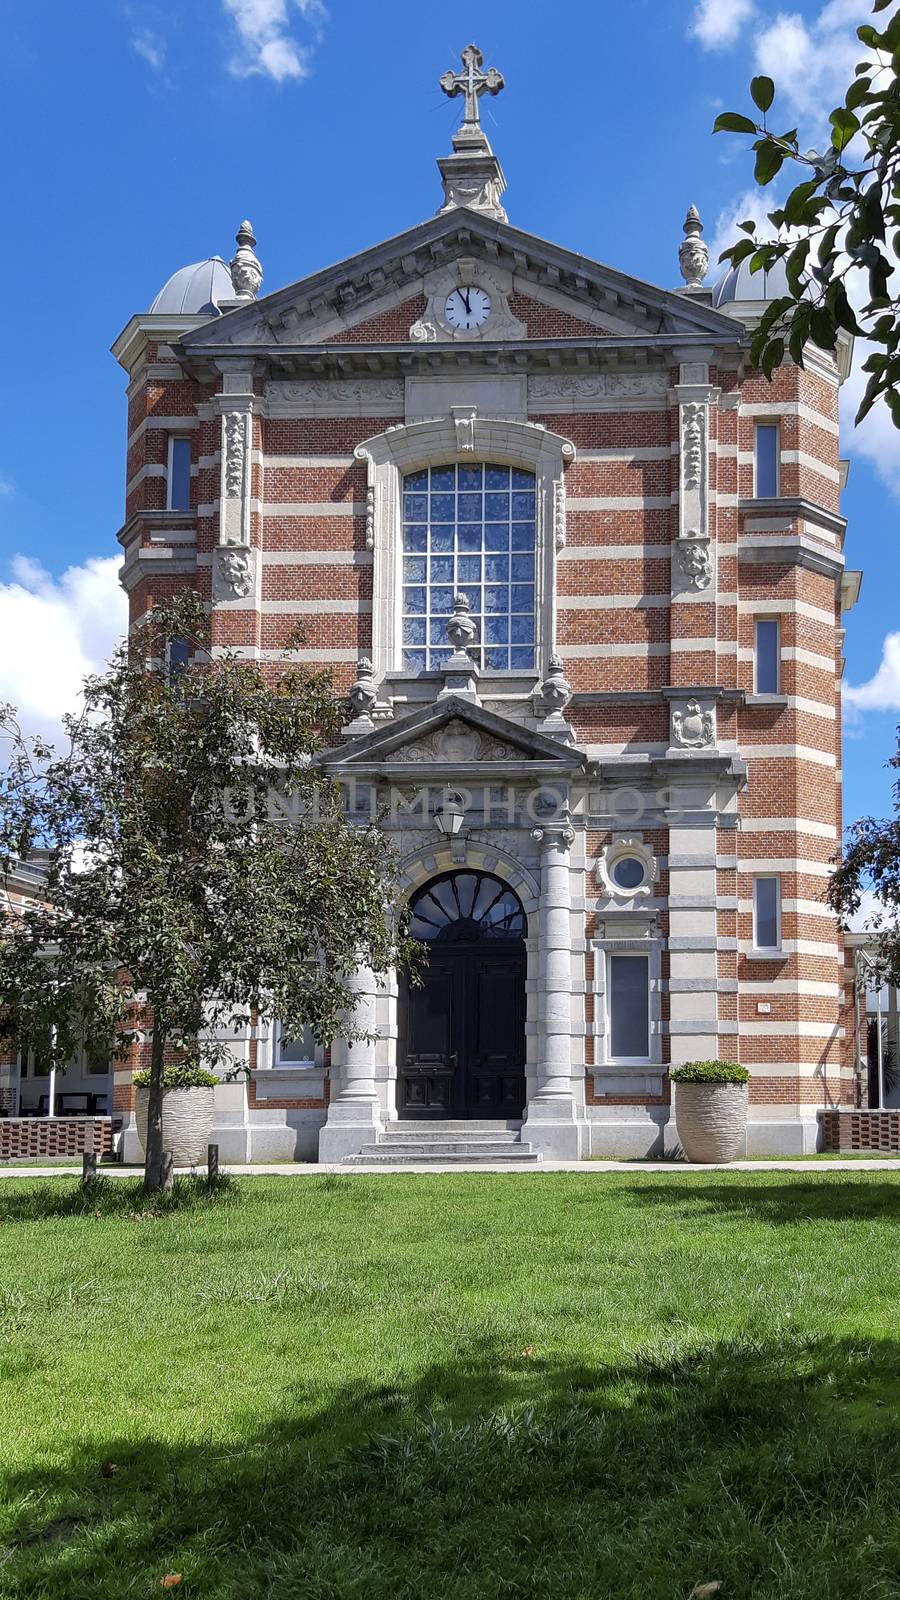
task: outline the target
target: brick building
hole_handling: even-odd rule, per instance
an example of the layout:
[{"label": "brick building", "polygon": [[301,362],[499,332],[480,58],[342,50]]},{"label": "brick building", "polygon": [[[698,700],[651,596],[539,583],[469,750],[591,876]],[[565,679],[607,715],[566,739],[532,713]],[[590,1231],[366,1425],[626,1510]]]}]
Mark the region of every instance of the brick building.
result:
[{"label": "brick building", "polygon": [[[692,207],[679,253],[683,288],[659,289],[511,226],[501,205],[505,178],[480,125],[478,95],[503,86],[472,46],[441,87],[465,95],[465,116],[440,167],[444,199],[435,217],[311,277],[260,297],[261,273],[248,223],[230,267],[217,258],[174,274],[147,314],[133,316],[113,348],[129,377],[124,581],[134,620],[185,585],[209,598],[214,646],[273,661],[299,622],[305,634],[297,659],[329,665],[355,712],[329,762],[355,812],[383,811],[397,841],[417,932],[432,948],[423,990],[358,974],[358,1016],[378,1031],[378,1046],[334,1046],[328,1061],[308,1043],[246,1033],[234,1048],[252,1069],[248,1085],[221,1085],[215,1130],[224,1158],[349,1157],[378,1141],[495,1137],[544,1156],[661,1152],[674,1138],[668,1064],[700,1057],[739,1059],[751,1069],[750,1149],[796,1153],[816,1147],[818,1109],[855,1102],[843,943],[822,894],[839,833],[841,618],[859,584],[844,568],[837,396],[850,353],[810,350],[804,371],[786,361],[769,382],[749,365],[749,334],[777,284],[743,268],[706,287],[707,251]],[[117,1070],[113,1106],[129,1111],[128,1073]]]}]

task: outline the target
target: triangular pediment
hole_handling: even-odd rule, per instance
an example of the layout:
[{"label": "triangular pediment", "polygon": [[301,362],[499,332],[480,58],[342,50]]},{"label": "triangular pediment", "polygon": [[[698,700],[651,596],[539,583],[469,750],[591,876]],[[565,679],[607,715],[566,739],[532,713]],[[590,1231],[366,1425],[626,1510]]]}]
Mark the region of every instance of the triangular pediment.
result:
[{"label": "triangular pediment", "polygon": [[[286,350],[333,343],[391,345],[416,341],[408,334],[427,302],[429,279],[460,260],[472,260],[514,283],[513,300],[518,300],[518,315],[506,317],[497,339],[509,339],[514,323],[523,323],[523,338],[592,338],[636,336],[661,342],[700,336],[712,343],[733,343],[742,335],[739,323],[693,298],[660,288],[473,211],[454,209],[387,241],[192,330],[181,341],[186,352],[256,349]],[[544,316],[529,316],[525,301],[543,309]],[[483,342],[491,343],[488,325]]]},{"label": "triangular pediment", "polygon": [[584,766],[584,755],[565,744],[455,696],[449,696],[380,727],[320,756],[322,763],[334,774],[350,769],[406,767],[410,769],[434,767],[440,772],[449,769],[520,766],[524,763],[558,768],[561,773],[578,771]]}]

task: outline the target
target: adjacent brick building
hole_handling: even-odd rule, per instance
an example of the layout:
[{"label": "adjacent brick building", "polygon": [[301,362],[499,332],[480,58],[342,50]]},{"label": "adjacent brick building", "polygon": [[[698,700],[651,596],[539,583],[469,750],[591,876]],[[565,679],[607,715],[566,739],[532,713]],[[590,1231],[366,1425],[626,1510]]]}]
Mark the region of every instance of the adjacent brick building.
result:
[{"label": "adjacent brick building", "polygon": [[[859,584],[844,568],[837,396],[850,353],[809,351],[804,371],[786,362],[769,382],[749,364],[749,334],[776,286],[741,269],[708,289],[699,219],[690,211],[680,254],[684,288],[661,290],[509,225],[501,205],[504,177],[478,122],[478,92],[498,85],[465,53],[466,116],[441,167],[445,201],[435,218],[322,272],[263,297],[249,223],[230,268],[217,259],[176,273],[147,314],[133,317],[113,348],[129,377],[124,581],[133,619],[188,585],[211,604],[213,646],[272,662],[301,623],[300,661],[328,665],[356,711],[330,763],[358,814],[385,809],[432,959],[423,992],[359,973],[359,1015],[379,1031],[378,1046],[333,1047],[332,1058],[251,1030],[234,1047],[252,1069],[248,1086],[222,1085],[216,1129],[224,1157],[351,1156],[383,1133],[507,1131],[544,1156],[658,1152],[673,1142],[668,1064],[700,1057],[739,1059],[752,1070],[749,1148],[780,1153],[814,1148],[819,1108],[855,1103],[841,937],[822,895],[840,829],[841,618]],[[113,1102],[126,1111],[130,1092],[123,1068]]]}]

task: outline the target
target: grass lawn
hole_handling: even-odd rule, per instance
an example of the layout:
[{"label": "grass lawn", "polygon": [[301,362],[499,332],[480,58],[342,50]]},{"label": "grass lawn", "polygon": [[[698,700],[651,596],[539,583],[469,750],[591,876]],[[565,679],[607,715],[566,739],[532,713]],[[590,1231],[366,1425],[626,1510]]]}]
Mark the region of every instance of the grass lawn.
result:
[{"label": "grass lawn", "polygon": [[717,1600],[895,1600],[900,1588],[900,1331],[898,1297],[900,1174],[848,1173],[649,1174],[411,1175],[232,1180],[213,1202],[183,1181],[172,1206],[149,1210],[132,1182],[107,1180],[85,1199],[72,1180],[7,1179],[0,1186],[0,1597],[108,1600],[158,1595],[165,1575],[181,1574],[176,1593],[227,1600],[508,1600],[686,1600],[695,1586],[718,1582]]}]

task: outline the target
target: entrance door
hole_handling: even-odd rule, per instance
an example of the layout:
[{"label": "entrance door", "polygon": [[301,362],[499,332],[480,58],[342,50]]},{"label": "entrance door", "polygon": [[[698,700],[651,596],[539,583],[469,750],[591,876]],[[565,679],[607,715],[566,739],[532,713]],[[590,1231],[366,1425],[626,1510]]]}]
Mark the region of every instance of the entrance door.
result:
[{"label": "entrance door", "polygon": [[442,876],[417,894],[411,906],[411,932],[427,945],[427,962],[420,987],[405,983],[401,991],[398,1066],[398,1116],[418,1120],[473,1117],[516,1118],[522,1115],[525,1099],[525,915],[517,896],[498,879],[487,873],[462,872]]}]

